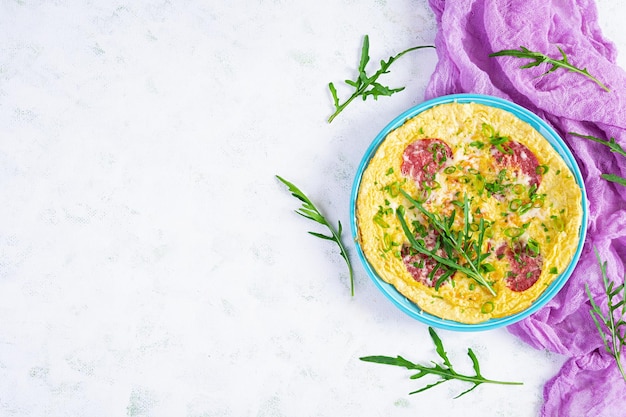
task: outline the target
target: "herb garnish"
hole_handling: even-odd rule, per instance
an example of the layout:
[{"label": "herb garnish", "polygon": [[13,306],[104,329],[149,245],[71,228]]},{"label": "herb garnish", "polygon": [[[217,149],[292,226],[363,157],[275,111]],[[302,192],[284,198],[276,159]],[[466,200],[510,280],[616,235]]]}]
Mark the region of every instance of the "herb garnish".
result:
[{"label": "herb garnish", "polygon": [[363,41],[360,61],[358,69],[358,77],[354,80],[345,80],[346,84],[354,88],[354,92],[345,102],[340,103],[336,88],[331,81],[328,86],[332,95],[335,112],[327,119],[330,124],[338,114],[344,109],[356,98],[361,96],[364,102],[368,96],[372,96],[376,101],[379,96],[389,96],[402,90],[406,87],[392,88],[383,85],[377,82],[379,76],[389,72],[388,70],[391,64],[406,53],[423,48],[436,48],[431,45],[418,46],[407,49],[394,56],[391,56],[387,61],[383,60],[380,61],[380,69],[371,76],[367,76],[365,68],[369,61],[369,36],[365,35]]},{"label": "herb garnish", "polygon": [[508,49],[489,54],[489,57],[508,56],[525,59],[531,59],[532,61],[519,67],[522,69],[538,66],[544,63],[552,65],[552,67],[539,76],[544,76],[555,71],[559,68],[563,68],[571,72],[575,72],[583,75],[590,79],[604,90],[610,92],[609,88],[589,73],[586,68],[581,69],[571,64],[568,59],[565,53],[561,48],[557,46],[562,56],[561,60],[551,58],[543,53],[531,51],[524,46],[520,46],[520,50],[512,49]]},{"label": "herb garnish", "polygon": [[[425,216],[431,226],[440,234],[444,251],[449,257],[443,257],[437,254],[435,250],[430,250],[420,241],[415,238],[404,218],[405,210],[403,206],[399,206],[396,212],[397,217],[405,234],[409,241],[411,248],[431,258],[447,267],[463,273],[488,289],[494,297],[496,293],[491,283],[485,279],[482,272],[490,270],[483,261],[489,256],[490,252],[483,253],[482,248],[486,230],[488,225],[482,217],[477,225],[477,230],[470,230],[470,204],[466,194],[464,195],[463,208],[464,223],[462,229],[458,231],[452,229],[454,221],[456,210],[453,210],[451,215],[442,217],[430,212],[418,201],[413,198],[401,188],[400,193],[416,208]],[[458,258],[449,255],[458,254]],[[473,238],[477,233],[477,239]]]},{"label": "herb garnish", "polygon": [[481,373],[478,360],[472,349],[469,347],[467,353],[472,362],[475,375],[467,375],[461,374],[455,371],[448,357],[441,340],[432,327],[429,327],[429,333],[435,345],[437,354],[444,362],[440,364],[432,361],[432,366],[421,365],[413,363],[400,356],[395,357],[381,356],[373,356],[361,357],[360,360],[368,362],[405,367],[410,370],[415,370],[419,372],[411,376],[410,379],[418,379],[428,375],[434,375],[441,378],[434,383],[425,386],[408,394],[410,395],[422,392],[450,380],[457,380],[472,383],[472,387],[453,398],[458,398],[472,391],[481,384],[486,383],[509,385],[521,385],[524,383],[518,382],[512,382],[498,381],[485,378]]},{"label": "herb garnish", "polygon": [[621,362],[621,352],[626,344],[626,285],[623,283],[615,287],[615,282],[608,278],[606,269],[607,265],[606,261],[602,262],[598,252],[594,246],[594,251],[600,267],[605,292],[607,300],[608,311],[605,317],[601,308],[595,301],[587,284],[586,285],[586,291],[592,307],[590,313],[597,328],[601,336],[606,350],[615,360],[622,377],[626,380],[626,373]]},{"label": "herb garnish", "polygon": [[501,153],[506,154],[513,154],[513,151],[509,148],[502,147],[506,143],[510,140],[508,137],[502,136],[497,132],[495,130],[492,126],[486,123],[482,123],[482,129],[481,129],[484,136],[488,138],[490,144],[495,146]]},{"label": "herb garnish", "polygon": [[[610,148],[611,152],[617,153],[625,157],[626,157],[626,151],[616,142],[614,137],[607,141],[590,135],[585,135],[573,132],[567,132],[571,135],[591,140],[602,144]],[[624,178],[614,174],[602,174],[601,177],[609,181],[621,184],[621,185],[626,186],[626,178]]]},{"label": "herb garnish", "polygon": [[342,228],[341,222],[339,220],[336,230],[321,213],[312,202],[300,189],[290,182],[277,175],[276,176],[279,180],[288,187],[294,197],[298,199],[303,203],[301,207],[295,211],[297,214],[321,224],[327,227],[332,235],[327,235],[320,233],[309,231],[308,233],[316,237],[327,240],[333,241],[338,245],[340,252],[348,267],[351,289],[351,295],[354,296],[354,284],[353,269],[346,250],[341,240]]}]

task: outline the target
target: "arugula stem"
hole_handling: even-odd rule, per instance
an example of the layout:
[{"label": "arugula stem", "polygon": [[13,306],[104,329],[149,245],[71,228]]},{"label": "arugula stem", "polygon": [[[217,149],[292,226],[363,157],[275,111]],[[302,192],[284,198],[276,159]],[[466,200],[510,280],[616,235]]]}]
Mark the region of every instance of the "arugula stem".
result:
[{"label": "arugula stem", "polygon": [[[357,91],[351,96],[342,104],[341,104],[336,107],[336,111],[328,118],[327,122],[330,123],[356,98],[362,93],[361,89]],[[328,85],[330,86],[333,84],[331,83]]]},{"label": "arugula stem", "polygon": [[309,231],[309,234],[322,239],[334,241],[338,245],[341,257],[343,258],[347,265],[349,276],[351,291],[351,295],[354,296],[354,275],[352,265],[345,247],[341,239],[342,229],[342,223],[338,221],[337,229],[325,218],[310,199],[297,187],[292,183],[277,175],[276,176],[279,180],[288,187],[294,197],[301,201],[304,204],[295,212],[298,214],[323,225],[330,231],[331,235],[325,235],[320,233]]},{"label": "arugula stem", "polygon": [[561,68],[568,70],[568,71],[578,73],[586,77],[591,80],[603,89],[605,91],[609,93],[610,89],[596,78],[590,74],[586,68],[578,68],[570,63],[566,54],[560,47],[557,47],[562,57],[560,60],[552,58],[542,53],[529,50],[528,48],[521,46],[519,50],[513,49],[507,49],[489,54],[489,57],[509,56],[517,58],[528,59],[533,60],[519,68],[524,69],[534,67],[545,63],[553,66],[539,76],[544,76]]},{"label": "arugula stem", "polygon": [[412,379],[418,379],[428,375],[433,375],[439,378],[437,381],[409,393],[409,395],[416,394],[425,391],[445,382],[452,380],[458,380],[473,384],[470,388],[462,392],[454,398],[458,398],[470,392],[483,383],[487,383],[505,385],[523,385],[523,382],[515,382],[494,380],[485,378],[480,371],[480,365],[478,359],[470,347],[467,351],[467,353],[472,362],[475,375],[468,375],[460,374],[455,370],[446,353],[443,343],[433,328],[429,326],[428,330],[436,349],[437,354],[441,360],[441,362],[431,361],[431,366],[423,365],[414,363],[400,356],[393,357],[385,356],[371,356],[361,357],[360,360],[368,362],[401,367],[418,372],[410,377]]},{"label": "arugula stem", "polygon": [[413,364],[412,369],[427,372],[430,374],[437,375],[445,379],[450,377],[450,374],[454,375],[454,379],[466,382],[477,383],[489,383],[505,385],[524,385],[520,382],[502,381],[483,378],[482,376],[470,375],[466,375],[458,373],[454,371],[434,369],[429,367],[417,364]]},{"label": "arugula stem", "polygon": [[614,152],[626,157],[626,151],[620,145],[616,143],[614,137],[607,141],[597,137],[589,135],[584,135],[579,133],[573,132],[567,132],[571,135],[591,140],[595,142],[600,143],[610,148],[611,152]]},{"label": "arugula stem", "polygon": [[[614,289],[614,282],[608,278],[607,271],[607,262],[601,260],[600,255],[594,246],[594,251],[598,262],[600,266],[602,280],[606,297],[606,304],[608,308],[606,317],[602,310],[595,300],[590,290],[589,285],[584,285],[591,305],[590,314],[602,339],[605,349],[614,359],[622,377],[626,382],[626,372],[621,361],[621,352],[626,342],[626,334],[619,329],[626,328],[626,283],[623,283]],[[619,308],[619,318],[616,323],[615,312]],[[622,297],[621,300],[614,300],[620,293]]]},{"label": "arugula stem", "polygon": [[[481,248],[477,248],[475,261],[471,258],[463,246],[445,224],[437,219],[434,214],[429,212],[422,204],[413,198],[404,190],[400,188],[400,193],[420,211],[437,230],[451,245],[458,254],[464,258],[469,268],[462,265],[449,259],[441,257],[432,252],[427,250],[420,245],[414,237],[409,228],[403,216],[404,214],[403,210],[397,210],[396,213],[405,234],[409,240],[412,248],[422,253],[447,266],[455,269],[465,274],[487,288],[492,295],[496,297],[496,293],[493,287],[483,276],[477,267],[480,263],[482,257],[480,252]],[[468,221],[469,211],[469,203],[465,195],[464,208],[464,214],[465,222],[464,227],[465,233],[464,237],[469,237]],[[482,244],[482,239],[479,239]]]},{"label": "arugula stem", "polygon": [[453,261],[447,258],[441,257],[432,252],[428,250],[423,248],[417,241],[411,232],[406,221],[403,217],[403,213],[402,210],[397,210],[396,214],[401,224],[401,226],[410,243],[412,248],[421,253],[429,256],[438,262],[452,268],[464,273],[469,276],[473,276],[474,271],[464,267]]},{"label": "arugula stem", "polygon": [[[621,345],[618,341],[618,337],[612,337],[612,352],[618,368],[624,380],[626,381],[626,373],[623,367],[621,360]],[[611,321],[609,329],[612,335],[618,333],[618,330],[615,325],[614,320],[612,312],[609,316]]]},{"label": "arugula stem", "polygon": [[363,41],[361,52],[361,56],[358,71],[358,76],[355,81],[349,80],[345,80],[346,84],[356,89],[345,102],[340,103],[335,86],[331,81],[328,85],[329,89],[332,95],[335,108],[335,112],[328,118],[327,122],[330,123],[357,97],[362,97],[364,101],[370,95],[375,99],[379,96],[389,96],[404,89],[404,87],[393,89],[377,83],[378,78],[383,74],[388,73],[388,70],[392,63],[407,53],[424,48],[436,48],[431,45],[418,46],[407,49],[395,55],[390,57],[387,61],[381,60],[380,64],[381,68],[371,76],[366,75],[365,68],[369,60],[369,36],[365,35]]},{"label": "arugula stem", "polygon": [[[579,137],[593,141],[604,145],[610,148],[611,152],[619,154],[626,157],[626,150],[622,148],[622,146],[615,141],[615,138],[610,138],[610,140],[605,140],[589,135],[584,135],[579,133],[573,132],[568,132],[569,134],[574,136]],[[615,174],[601,174],[601,177],[608,181],[617,183],[621,185],[626,186],[626,178],[624,178]]]}]

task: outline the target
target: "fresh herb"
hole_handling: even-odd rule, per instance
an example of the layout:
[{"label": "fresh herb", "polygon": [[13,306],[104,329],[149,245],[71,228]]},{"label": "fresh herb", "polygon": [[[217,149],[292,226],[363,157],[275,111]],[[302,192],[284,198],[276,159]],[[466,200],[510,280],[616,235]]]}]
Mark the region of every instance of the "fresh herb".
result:
[{"label": "fresh herb", "polygon": [[482,123],[482,129],[481,127],[482,134],[488,138],[490,144],[495,146],[501,153],[507,154],[511,154],[514,152],[510,149],[502,146],[510,140],[508,137],[502,136],[499,135],[492,126],[486,123]]},{"label": "fresh herb", "polygon": [[363,361],[381,364],[399,366],[418,372],[410,377],[410,379],[418,379],[428,375],[434,375],[440,379],[435,382],[410,393],[410,395],[425,391],[447,381],[454,380],[458,380],[474,384],[474,385],[454,398],[458,398],[470,392],[483,383],[487,383],[509,385],[522,385],[522,382],[507,382],[488,379],[481,374],[479,362],[472,349],[469,347],[467,353],[472,362],[475,375],[467,375],[461,374],[455,371],[448,357],[441,340],[432,327],[429,327],[429,333],[435,345],[437,354],[441,358],[443,362],[439,363],[432,361],[432,366],[416,364],[407,360],[400,356],[395,357],[381,356],[370,356],[359,358]]},{"label": "fresh herb", "polygon": [[607,265],[606,261],[602,262],[598,252],[594,246],[596,257],[600,266],[604,289],[607,300],[608,311],[605,316],[600,306],[596,303],[587,283],[586,286],[586,291],[592,307],[590,313],[597,328],[601,336],[606,350],[615,360],[622,377],[626,380],[626,373],[621,362],[621,352],[626,344],[626,285],[623,283],[615,287],[615,282],[608,278],[606,269]]},{"label": "fresh herb", "polygon": [[573,132],[567,132],[571,135],[591,140],[605,145],[609,147],[611,151],[622,155],[626,157],[626,151],[617,142],[616,144],[615,138],[611,138],[607,141],[590,135],[585,135]]},{"label": "fresh herb", "polygon": [[571,64],[568,59],[565,53],[561,48],[557,46],[562,56],[562,59],[554,59],[542,53],[532,51],[521,45],[519,50],[513,49],[508,49],[490,54],[489,57],[508,56],[524,59],[531,59],[532,61],[519,67],[523,69],[534,67],[545,63],[546,64],[552,65],[552,67],[539,76],[544,76],[555,71],[559,68],[563,68],[571,72],[582,74],[594,82],[604,90],[610,92],[609,88],[589,73],[586,68],[581,69]]},{"label": "fresh herb", "polygon": [[[626,157],[626,150],[624,150],[620,144],[616,143],[615,139],[611,137],[608,141],[603,139],[588,135],[584,135],[577,133],[573,132],[569,132],[571,135],[591,140],[602,144],[610,148],[611,152],[617,153],[621,155]],[[609,181],[617,183],[626,186],[626,178],[613,174],[602,174],[601,177]]]},{"label": "fresh herb", "polygon": [[617,183],[621,185],[626,186],[626,178],[624,178],[614,174],[602,174],[601,177],[608,181]]},{"label": "fresh herb", "polygon": [[[453,256],[443,257],[438,255],[436,250],[430,250],[421,242],[415,239],[404,218],[404,206],[399,206],[396,213],[402,228],[412,248],[421,253],[428,256],[440,264],[452,269],[463,273],[488,289],[494,297],[496,293],[491,283],[485,279],[481,272],[481,265],[491,252],[482,253],[482,248],[486,230],[488,225],[482,217],[479,222],[475,231],[470,230],[470,210],[468,197],[464,195],[463,208],[464,223],[461,230],[457,231],[452,229],[454,221],[456,210],[453,210],[451,215],[442,217],[430,212],[418,201],[414,199],[401,188],[400,193],[425,216],[429,223],[441,236],[444,250],[447,255],[455,253],[459,258]],[[477,233],[477,239],[473,238]]]},{"label": "fresh herb", "polygon": [[333,241],[338,245],[341,254],[347,265],[349,274],[351,290],[351,295],[354,296],[354,284],[353,269],[346,250],[341,239],[342,229],[342,225],[340,221],[337,222],[337,229],[325,218],[312,202],[300,189],[290,182],[277,175],[276,176],[279,180],[288,187],[294,197],[295,197],[303,203],[301,207],[295,211],[297,214],[321,224],[327,227],[330,232],[330,235],[309,231],[310,235],[323,239]]},{"label": "fresh herb", "polygon": [[332,122],[337,115],[342,111],[356,98],[360,96],[364,101],[371,95],[376,101],[379,96],[389,96],[400,91],[404,90],[405,87],[395,88],[391,88],[383,85],[377,82],[380,75],[388,73],[391,64],[405,54],[415,50],[426,48],[435,48],[431,45],[417,46],[403,51],[396,55],[390,57],[387,61],[383,60],[380,61],[380,69],[371,76],[367,76],[366,67],[369,61],[369,36],[365,35],[363,41],[360,61],[358,69],[358,77],[354,80],[344,80],[347,85],[353,87],[355,91],[345,102],[341,103],[340,102],[336,88],[332,82],[328,85],[332,95],[335,112],[328,118],[328,123]]},{"label": "fresh herb", "polygon": [[495,306],[493,302],[491,301],[486,301],[481,307],[481,313],[483,314],[487,314],[492,313],[495,308]]}]

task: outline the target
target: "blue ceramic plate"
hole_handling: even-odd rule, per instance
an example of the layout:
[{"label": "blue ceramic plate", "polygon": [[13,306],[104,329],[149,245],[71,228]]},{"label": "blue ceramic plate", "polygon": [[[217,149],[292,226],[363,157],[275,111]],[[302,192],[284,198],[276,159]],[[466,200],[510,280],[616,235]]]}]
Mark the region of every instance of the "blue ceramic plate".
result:
[{"label": "blue ceramic plate", "polygon": [[[494,329],[512,324],[525,318],[538,310],[557,294],[564,285],[571,274],[580,256],[585,239],[587,227],[587,197],[580,169],[569,149],[563,141],[552,128],[535,114],[520,106],[509,101],[496,97],[473,94],[455,94],[436,98],[422,103],[402,113],[384,128],[376,137],[367,150],[358,168],[352,190],[350,208],[350,216],[352,236],[356,243],[357,253],[369,276],[386,297],[401,310],[410,316],[428,325],[442,329],[460,331],[473,331]],[[472,102],[505,110],[534,127],[552,146],[561,156],[574,175],[577,183],[582,193],[582,221],[577,248],[573,258],[568,266],[535,301],[532,305],[525,310],[513,315],[501,318],[493,319],[477,324],[466,324],[440,318],[425,312],[398,292],[395,287],[382,280],[367,260],[358,242],[358,229],[356,217],[356,201],[363,173],[379,146],[389,133],[404,124],[405,121],[434,106],[451,102],[466,103]]]}]

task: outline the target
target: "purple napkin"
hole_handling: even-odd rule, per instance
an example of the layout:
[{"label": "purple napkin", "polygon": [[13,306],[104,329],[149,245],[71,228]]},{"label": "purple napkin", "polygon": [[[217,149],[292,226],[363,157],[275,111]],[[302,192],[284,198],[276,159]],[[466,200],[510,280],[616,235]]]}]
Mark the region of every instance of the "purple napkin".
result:
[{"label": "purple napkin", "polygon": [[[596,299],[606,305],[600,270],[593,248],[597,248],[603,261],[608,261],[608,277],[620,283],[624,280],[626,253],[626,187],[599,178],[602,173],[611,173],[626,177],[626,158],[610,151],[607,146],[567,134],[572,131],[605,139],[613,138],[626,149],[626,73],[615,64],[616,47],[601,35],[595,3],[591,0],[429,0],[437,20],[438,32],[435,41],[439,60],[426,91],[426,99],[453,93],[480,93],[506,98],[529,109],[551,124],[569,146],[581,168],[589,199],[588,234],[581,258],[568,283],[550,303],[527,319],[509,328],[510,332],[538,349],[547,349],[569,357],[560,372],[545,384],[541,416],[626,416],[626,382],[622,378],[613,359],[605,350],[601,338],[589,313],[590,305],[584,288],[587,283]],[[521,45],[560,59],[559,46],[563,49],[574,66],[585,68],[611,89],[608,93],[583,75],[561,69],[542,77],[537,77],[551,67],[545,64],[529,69],[518,69],[530,60],[507,57],[487,57],[490,53],[506,49],[519,49]]]}]

